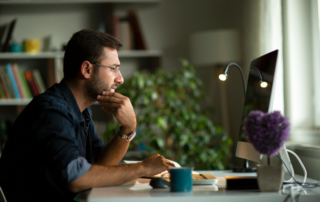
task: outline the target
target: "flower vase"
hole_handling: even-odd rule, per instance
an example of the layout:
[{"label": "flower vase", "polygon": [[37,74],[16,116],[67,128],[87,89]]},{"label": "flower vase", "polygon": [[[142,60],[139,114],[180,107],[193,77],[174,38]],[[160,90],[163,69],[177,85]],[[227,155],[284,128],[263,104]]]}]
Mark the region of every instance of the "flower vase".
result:
[{"label": "flower vase", "polygon": [[258,165],[257,168],[257,176],[258,184],[260,191],[265,192],[276,192],[280,190],[282,186],[283,178],[284,172],[283,174],[283,169],[282,165]]}]

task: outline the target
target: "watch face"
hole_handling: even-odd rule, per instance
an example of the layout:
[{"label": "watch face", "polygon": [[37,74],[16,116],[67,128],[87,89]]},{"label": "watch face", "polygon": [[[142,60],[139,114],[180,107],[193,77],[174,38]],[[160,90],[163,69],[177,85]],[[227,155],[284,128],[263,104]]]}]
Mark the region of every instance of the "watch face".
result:
[{"label": "watch face", "polygon": [[122,139],[127,141],[131,141],[136,135],[136,132],[133,132],[128,135],[122,134],[121,130],[119,128],[118,133],[121,138]]},{"label": "watch face", "polygon": [[134,133],[130,133],[128,137],[129,142],[130,141],[135,137],[136,133],[137,132],[132,132]]}]

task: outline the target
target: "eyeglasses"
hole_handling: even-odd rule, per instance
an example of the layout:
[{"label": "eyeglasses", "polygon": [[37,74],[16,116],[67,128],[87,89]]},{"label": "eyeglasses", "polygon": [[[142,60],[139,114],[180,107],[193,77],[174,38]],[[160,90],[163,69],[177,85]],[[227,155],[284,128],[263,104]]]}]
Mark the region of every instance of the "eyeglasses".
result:
[{"label": "eyeglasses", "polygon": [[107,66],[97,63],[94,64],[96,65],[109,68],[115,73],[115,76],[117,76],[119,71],[120,71],[119,68],[115,68],[113,67]]}]

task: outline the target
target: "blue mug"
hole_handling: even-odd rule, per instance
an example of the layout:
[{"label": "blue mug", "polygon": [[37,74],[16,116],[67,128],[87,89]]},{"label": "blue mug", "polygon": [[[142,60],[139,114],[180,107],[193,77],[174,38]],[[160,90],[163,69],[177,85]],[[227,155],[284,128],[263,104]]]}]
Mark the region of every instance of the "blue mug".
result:
[{"label": "blue mug", "polygon": [[165,174],[161,176],[161,183],[166,187],[170,187],[171,192],[191,192],[192,190],[192,172],[193,168],[189,167],[182,167],[178,168],[176,167],[172,167],[169,169],[170,177],[170,186],[164,185],[163,178],[165,175]]}]

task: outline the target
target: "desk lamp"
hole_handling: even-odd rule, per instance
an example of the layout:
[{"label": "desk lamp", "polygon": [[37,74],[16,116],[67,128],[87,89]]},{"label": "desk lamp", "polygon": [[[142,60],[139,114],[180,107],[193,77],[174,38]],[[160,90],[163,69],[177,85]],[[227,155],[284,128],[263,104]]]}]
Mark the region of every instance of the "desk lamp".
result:
[{"label": "desk lamp", "polygon": [[[219,78],[221,81],[225,81],[227,78],[227,74],[229,67],[233,65],[237,67],[239,70],[241,74],[243,83],[244,95],[245,96],[246,91],[245,80],[242,69],[241,68],[238,64],[234,63],[229,63],[225,69],[224,72],[224,74],[220,74],[219,77]],[[249,67],[252,69],[258,70],[256,71],[258,72],[260,79],[260,86],[261,88],[265,88],[269,85],[268,84],[265,80],[264,82],[263,76],[259,69],[257,67],[251,66]]]},{"label": "desk lamp", "polygon": [[[241,74],[243,84],[244,94],[244,98],[246,95],[246,87],[245,80],[242,69],[241,68],[238,64],[234,63],[229,63],[226,67],[224,71],[224,73],[219,75],[219,79],[222,81],[225,81],[227,78],[227,73],[229,69],[230,66],[236,66],[240,72]],[[251,168],[249,167],[249,163],[248,159],[244,159],[244,161],[243,168],[233,168],[234,172],[255,172],[256,170],[255,168]],[[251,66],[249,67],[252,69],[258,70],[257,71],[260,78],[260,86],[261,88],[265,88],[269,85],[268,84],[265,80],[264,82],[263,76],[259,69],[257,67]]]}]

